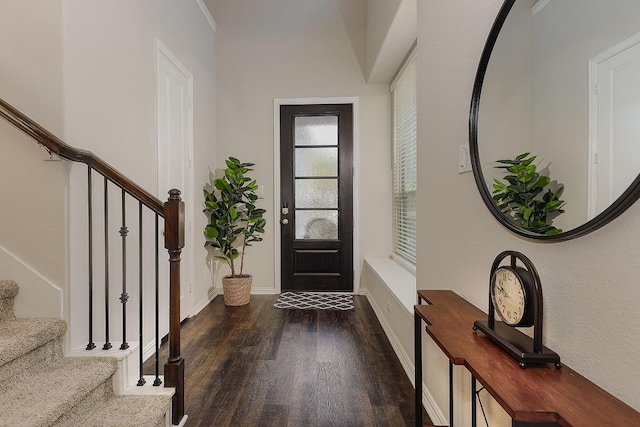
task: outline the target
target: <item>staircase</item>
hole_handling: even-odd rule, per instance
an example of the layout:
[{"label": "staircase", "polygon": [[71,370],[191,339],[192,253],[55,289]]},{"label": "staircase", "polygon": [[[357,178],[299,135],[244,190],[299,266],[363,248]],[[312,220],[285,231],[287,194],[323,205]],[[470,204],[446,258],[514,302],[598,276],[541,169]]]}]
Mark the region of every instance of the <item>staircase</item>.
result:
[{"label": "staircase", "polygon": [[0,426],[22,427],[51,426],[157,427],[170,425],[171,395],[133,395],[119,396],[114,394],[114,375],[118,368],[117,359],[109,357],[63,357],[63,341],[67,326],[63,320],[50,318],[16,318],[13,311],[14,300],[18,294],[19,287],[14,281],[0,280],[0,414]]}]

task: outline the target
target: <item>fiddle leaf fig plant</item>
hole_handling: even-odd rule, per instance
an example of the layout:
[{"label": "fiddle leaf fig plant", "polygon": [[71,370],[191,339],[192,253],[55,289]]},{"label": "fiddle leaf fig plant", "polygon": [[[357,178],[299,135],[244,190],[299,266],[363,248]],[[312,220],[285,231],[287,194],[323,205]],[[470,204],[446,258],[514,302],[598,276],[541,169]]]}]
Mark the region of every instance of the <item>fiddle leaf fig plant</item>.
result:
[{"label": "fiddle leaf fig plant", "polygon": [[[263,240],[260,234],[264,233],[266,222],[264,218],[265,210],[257,207],[255,203],[259,198],[257,193],[258,187],[256,181],[245,175],[252,170],[253,163],[242,163],[237,158],[229,157],[226,161],[226,168],[222,177],[213,180],[211,192],[204,188],[204,212],[208,218],[208,223],[203,230],[207,239],[204,245],[216,248],[220,253],[215,257],[226,261],[231,270],[231,277],[243,276],[244,257],[246,248],[254,242],[258,242]],[[235,262],[239,256],[241,265],[237,271]]]},{"label": "fiddle leaf fig plant", "polygon": [[522,153],[514,159],[497,160],[500,165],[495,168],[504,169],[506,174],[503,178],[506,182],[495,179],[493,186],[493,199],[504,214],[516,223],[526,230],[543,235],[554,235],[563,231],[552,225],[553,218],[564,212],[562,208],[565,202],[559,198],[564,188],[560,183],[555,191],[547,187],[551,182],[551,178],[538,172],[534,161],[537,156],[530,156],[530,153]]}]

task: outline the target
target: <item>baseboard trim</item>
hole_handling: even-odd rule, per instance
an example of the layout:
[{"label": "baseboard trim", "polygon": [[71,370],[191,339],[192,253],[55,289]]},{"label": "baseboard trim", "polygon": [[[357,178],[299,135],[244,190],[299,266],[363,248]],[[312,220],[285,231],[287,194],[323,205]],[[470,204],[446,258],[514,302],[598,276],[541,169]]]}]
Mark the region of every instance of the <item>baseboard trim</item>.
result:
[{"label": "baseboard trim", "polygon": [[206,307],[214,298],[222,293],[222,289],[217,288],[213,287],[208,290],[207,296],[198,302],[194,307],[193,313],[188,317],[192,317],[196,315]]},{"label": "baseboard trim", "polygon": [[65,318],[63,298],[64,298],[64,293],[62,289],[25,261],[0,244],[0,265],[3,271],[3,279],[11,279],[17,282],[20,288],[19,294],[14,307],[16,315],[20,317],[54,317],[69,320]]},{"label": "baseboard trim", "polygon": [[[360,294],[364,295],[369,302],[401,364],[412,385],[415,387],[415,365],[400,343],[395,333],[384,316],[382,311],[371,294],[365,289],[361,289]],[[448,420],[435,401],[435,400],[423,381],[423,387],[422,402],[432,422],[438,425],[448,425]]]},{"label": "baseboard trim", "polygon": [[277,291],[276,290],[276,289],[272,287],[256,287],[252,288],[251,294],[261,295],[259,294],[267,295],[272,295],[281,293]]}]

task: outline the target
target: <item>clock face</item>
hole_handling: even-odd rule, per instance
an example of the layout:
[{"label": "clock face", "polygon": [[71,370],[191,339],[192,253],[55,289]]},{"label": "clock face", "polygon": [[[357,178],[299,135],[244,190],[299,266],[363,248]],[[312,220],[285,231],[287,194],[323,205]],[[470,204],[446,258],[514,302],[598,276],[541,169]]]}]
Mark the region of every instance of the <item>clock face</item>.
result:
[{"label": "clock face", "polygon": [[491,283],[491,295],[495,309],[500,318],[507,324],[513,326],[519,324],[523,319],[525,314],[526,300],[526,291],[524,285],[519,277],[514,270],[508,267],[501,267],[495,270]]}]

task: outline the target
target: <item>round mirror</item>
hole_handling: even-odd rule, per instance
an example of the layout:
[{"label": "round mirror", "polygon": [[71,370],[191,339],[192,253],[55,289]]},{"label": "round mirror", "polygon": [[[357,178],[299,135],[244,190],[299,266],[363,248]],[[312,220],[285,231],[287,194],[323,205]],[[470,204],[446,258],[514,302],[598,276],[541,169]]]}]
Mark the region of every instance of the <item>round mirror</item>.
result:
[{"label": "round mirror", "polygon": [[505,0],[485,45],[474,84],[470,116],[470,150],[475,180],[485,203],[495,217],[508,229],[520,235],[539,240],[566,240],[586,234],[612,221],[640,197],[640,21],[640,1],[629,0]]}]

